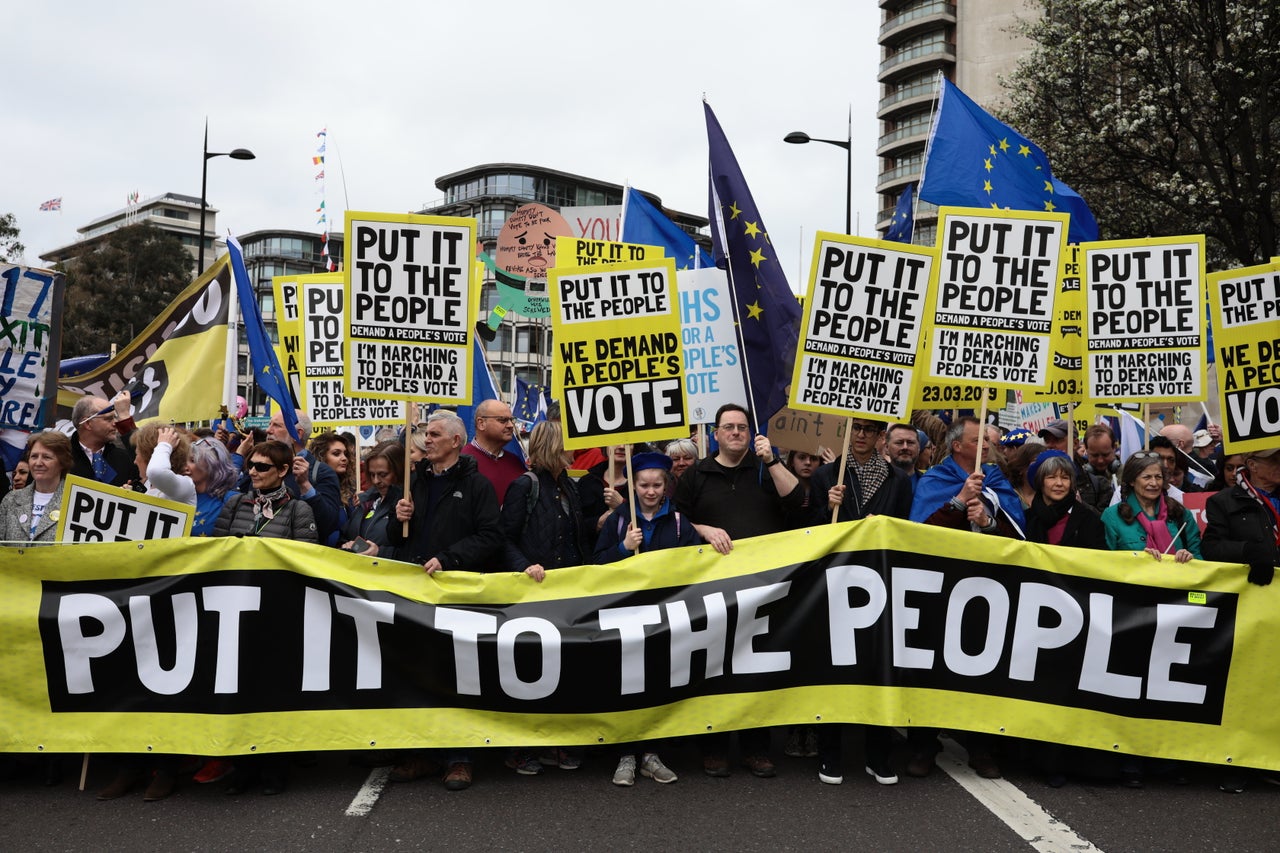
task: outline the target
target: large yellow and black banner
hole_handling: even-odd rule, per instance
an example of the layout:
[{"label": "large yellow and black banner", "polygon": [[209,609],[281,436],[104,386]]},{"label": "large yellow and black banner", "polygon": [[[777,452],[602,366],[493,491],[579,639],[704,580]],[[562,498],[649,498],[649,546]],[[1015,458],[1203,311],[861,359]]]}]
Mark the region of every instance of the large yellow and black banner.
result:
[{"label": "large yellow and black banner", "polygon": [[1280,769],[1280,730],[1274,662],[1280,655],[1280,634],[1271,627],[1280,587],[1249,586],[1242,567],[1195,561],[1182,565],[1140,554],[1060,549],[874,518],[740,541],[729,556],[704,547],[643,554],[617,564],[559,569],[538,585],[522,574],[424,573],[415,566],[280,540],[196,539],[7,549],[0,572],[0,751],[90,751],[231,754],[293,750],[616,743],[745,727],[813,722],[865,722],[963,729],[1169,758]]}]

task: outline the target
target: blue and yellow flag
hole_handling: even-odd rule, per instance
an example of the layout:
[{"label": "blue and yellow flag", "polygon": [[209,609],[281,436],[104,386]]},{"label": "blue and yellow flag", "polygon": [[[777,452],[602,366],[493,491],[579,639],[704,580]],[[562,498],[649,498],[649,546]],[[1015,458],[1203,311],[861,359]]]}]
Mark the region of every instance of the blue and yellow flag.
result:
[{"label": "blue and yellow flag", "polygon": [[938,205],[1068,213],[1070,217],[1068,240],[1071,244],[1099,240],[1097,222],[1083,198],[1067,185],[1053,177],[1047,155],[1031,141],[989,114],[948,80],[943,79],[937,116],[929,137],[919,194],[920,199]]},{"label": "blue and yellow flag", "polygon": [[295,441],[299,439],[295,410],[288,383],[264,324],[259,304],[243,258],[241,247],[235,238],[227,237],[227,245],[229,262],[237,290],[245,338],[249,347],[251,364],[255,382],[280,408],[284,424]]},{"label": "blue and yellow flag", "polygon": [[787,280],[736,158],[712,109],[704,102],[709,149],[710,183],[709,212],[716,266],[727,269],[740,333],[750,409],[758,426],[763,428],[769,419],[786,405],[801,320],[801,308]]}]

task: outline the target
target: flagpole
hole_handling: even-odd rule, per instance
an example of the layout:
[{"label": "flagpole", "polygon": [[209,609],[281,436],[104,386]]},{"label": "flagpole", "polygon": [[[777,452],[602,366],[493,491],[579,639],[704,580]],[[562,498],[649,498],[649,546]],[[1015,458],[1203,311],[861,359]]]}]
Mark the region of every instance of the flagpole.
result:
[{"label": "flagpole", "polygon": [[[845,472],[848,465],[848,459],[852,429],[852,416],[846,418],[845,427],[845,433],[842,445],[841,455],[839,458],[837,487],[844,486]],[[831,523],[834,524],[838,521],[838,515],[840,507],[837,506],[831,509]]]},{"label": "flagpole", "polygon": [[630,199],[631,188],[628,180],[624,184],[623,204],[622,203],[617,236],[617,241],[622,243],[625,230],[625,225]]},{"label": "flagpole", "polygon": [[931,104],[930,117],[930,129],[926,142],[926,147],[921,165],[921,170],[912,209],[913,224],[918,218],[918,206],[922,199],[920,190],[923,188],[930,150],[933,144],[940,104],[944,91],[942,84],[944,77],[943,71],[938,70],[938,95]]},{"label": "flagpole", "polygon": [[238,385],[238,347],[240,323],[240,311],[237,287],[233,283],[229,288],[226,358],[224,369],[224,401],[229,411],[234,411]]},{"label": "flagpole", "polygon": [[755,423],[755,433],[760,434],[760,415],[755,410],[755,399],[752,385],[751,372],[746,369],[746,347],[738,305],[737,290],[733,272],[733,264],[729,261],[727,236],[724,227],[721,199],[712,174],[709,167],[708,176],[710,189],[715,203],[715,225],[720,236],[720,244],[725,250],[725,270],[731,295],[730,304],[733,312],[735,333],[739,347],[739,352],[744,354],[740,366],[742,370],[749,408]]}]

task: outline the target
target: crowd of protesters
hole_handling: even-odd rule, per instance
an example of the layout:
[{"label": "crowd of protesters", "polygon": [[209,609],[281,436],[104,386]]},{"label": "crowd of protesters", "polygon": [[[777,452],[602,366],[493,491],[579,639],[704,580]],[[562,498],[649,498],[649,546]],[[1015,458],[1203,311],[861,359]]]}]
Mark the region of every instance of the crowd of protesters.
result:
[{"label": "crowd of protesters", "polygon": [[[508,405],[493,399],[476,406],[473,425],[446,409],[362,452],[349,433],[313,433],[306,412],[297,411],[297,438],[277,413],[264,432],[133,424],[126,394],[111,400],[86,396],[73,407],[71,436],[55,431],[32,433],[0,505],[0,536],[6,544],[54,542],[64,480],[68,473],[194,506],[193,536],[273,536],[418,564],[426,573],[514,571],[539,584],[557,568],[619,562],[639,552],[703,544],[725,555],[743,538],[882,515],[964,531],[1068,547],[1148,553],[1175,565],[1197,558],[1247,565],[1251,583],[1268,585],[1280,560],[1280,447],[1224,456],[1217,426],[1198,431],[1171,424],[1121,465],[1116,435],[1098,423],[1074,441],[1068,422],[1056,420],[1039,430],[1003,430],[972,418],[920,411],[905,425],[850,418],[849,451],[843,460],[831,449],[804,448],[781,458],[767,437],[755,433],[744,406],[721,406],[707,443],[684,438],[658,446],[614,446],[576,455],[565,450],[555,410],[528,435],[527,451],[514,449],[516,421]],[[128,759],[99,799],[114,799],[142,786],[149,801],[169,797],[185,767],[199,783],[228,777],[227,792],[280,793],[288,784],[289,756],[186,759],[158,756],[150,764]],[[466,789],[473,781],[471,755],[465,750],[419,751],[393,756],[392,781],[438,777],[450,791]],[[817,758],[822,783],[841,784],[844,725],[793,728],[784,752]],[[658,755],[664,744],[650,740],[619,747],[612,783],[633,786],[637,774],[667,784],[679,777]],[[539,775],[548,766],[577,770],[583,751],[568,745],[554,749],[509,749],[505,764],[521,775]],[[863,730],[866,773],[885,786],[900,780],[890,760],[893,729],[867,725]],[[737,735],[740,764],[758,778],[775,776],[768,729],[745,727]],[[928,776],[940,747],[936,730],[908,729],[905,770],[910,776]],[[706,775],[730,776],[731,734],[725,731],[695,738]],[[966,736],[971,767],[982,777],[1001,776],[992,736]],[[1072,750],[1043,744],[1038,761],[1050,784],[1063,784]],[[1211,489],[1204,535],[1182,502],[1184,493]],[[1142,785],[1142,762],[1129,760],[1119,770],[1124,784]],[[1233,778],[1222,789],[1243,791],[1244,781]]]}]

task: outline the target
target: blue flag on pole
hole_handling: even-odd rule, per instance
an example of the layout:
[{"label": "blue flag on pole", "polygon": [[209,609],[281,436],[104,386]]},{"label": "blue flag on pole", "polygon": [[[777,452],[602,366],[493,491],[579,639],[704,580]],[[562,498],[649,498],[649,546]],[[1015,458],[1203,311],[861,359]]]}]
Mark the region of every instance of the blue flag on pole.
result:
[{"label": "blue flag on pole", "polygon": [[786,405],[801,320],[800,305],[789,285],[761,217],[730,146],[710,106],[704,101],[709,150],[709,214],[716,265],[728,270],[729,287],[732,294],[742,348],[749,407],[758,426],[763,429],[771,417]]},{"label": "blue flag on pole", "polygon": [[[475,438],[475,410],[483,401],[500,399],[495,379],[487,363],[483,347],[478,339],[473,342],[474,363],[471,405],[456,407],[456,413],[464,422],[469,440]],[[516,436],[503,447],[505,451],[512,453],[523,462],[525,458],[524,450]]]},{"label": "blue flag on pole", "polygon": [[674,259],[677,270],[713,267],[714,262],[711,256],[698,246],[692,236],[677,225],[634,188],[628,187],[625,194],[621,242],[663,247],[667,256]]},{"label": "blue flag on pole", "polygon": [[301,440],[298,435],[295,409],[284,374],[264,324],[256,295],[244,262],[241,247],[235,238],[228,236],[226,243],[239,303],[245,336],[250,350],[250,361],[255,381],[259,388],[278,405],[285,425],[290,435],[296,440]]},{"label": "blue flag on pole", "polygon": [[540,385],[526,383],[523,379],[516,377],[516,391],[513,412],[514,417],[523,422],[529,430],[546,419],[547,407],[545,388]]},{"label": "blue flag on pole", "polygon": [[915,184],[911,183],[905,188],[900,195],[888,228],[885,233],[884,240],[911,243],[913,231],[914,196]]},{"label": "blue flag on pole", "polygon": [[1087,204],[1073,189],[1053,177],[1047,155],[1031,141],[989,114],[949,81],[943,78],[937,116],[929,137],[919,194],[922,200],[941,205],[1070,213],[1068,242],[1077,243],[1097,240],[1099,235],[1097,223]]}]

